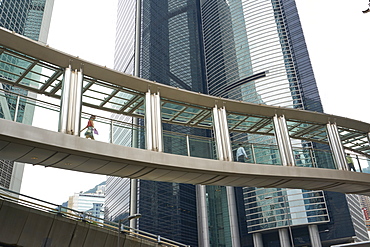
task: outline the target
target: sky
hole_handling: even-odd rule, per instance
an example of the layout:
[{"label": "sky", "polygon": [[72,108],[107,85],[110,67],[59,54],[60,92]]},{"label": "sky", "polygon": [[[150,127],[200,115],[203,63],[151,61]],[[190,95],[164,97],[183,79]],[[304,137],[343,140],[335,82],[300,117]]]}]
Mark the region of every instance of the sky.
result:
[{"label": "sky", "polygon": [[[370,115],[368,110],[370,87],[369,79],[370,65],[370,13],[364,15],[361,11],[367,9],[368,0],[296,0],[296,2],[312,65],[325,113],[346,117],[370,123]],[[98,64],[112,68],[113,64],[117,0],[105,0],[103,5],[101,0],[55,0],[48,42],[49,46],[67,53]],[[85,191],[105,180],[106,176],[82,173],[53,168],[47,168],[26,164],[21,189],[21,193],[57,204],[63,203],[76,192]]]}]

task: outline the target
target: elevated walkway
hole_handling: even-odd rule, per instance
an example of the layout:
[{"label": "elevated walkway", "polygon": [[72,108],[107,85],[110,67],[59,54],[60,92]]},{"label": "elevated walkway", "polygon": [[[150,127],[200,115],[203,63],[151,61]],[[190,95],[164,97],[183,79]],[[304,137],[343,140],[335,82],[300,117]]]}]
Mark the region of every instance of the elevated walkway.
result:
[{"label": "elevated walkway", "polygon": [[358,173],[341,170],[323,169],[307,167],[278,166],[224,161],[183,156],[128,147],[86,139],[75,136],[51,131],[0,119],[0,158],[51,167],[91,173],[158,181],[209,185],[242,186],[297,188],[312,190],[327,190],[348,193],[370,195],[370,174]]},{"label": "elevated walkway", "polygon": [[123,229],[119,232],[118,223],[105,221],[91,216],[82,217],[82,213],[65,208],[61,209],[43,201],[35,201],[16,198],[6,194],[1,191],[0,208],[0,246],[37,246],[50,247],[54,246],[61,247],[110,247],[114,246],[121,247],[154,247],[158,246],[169,247],[186,247],[186,245],[169,240],[134,229]]},{"label": "elevated walkway", "polygon": [[[295,188],[313,190],[323,190],[370,195],[370,169],[369,165],[370,151],[370,124],[338,116],[301,110],[254,104],[215,97],[172,87],[124,74],[61,52],[8,31],[0,29],[0,102],[2,111],[0,123],[0,158],[25,163],[85,172],[158,181],[209,185]],[[88,140],[80,137],[81,123],[86,121],[90,114],[97,115],[96,125],[108,127],[105,142]],[[26,125],[31,123],[31,119],[18,124],[17,119],[27,119],[27,111],[33,112],[39,109],[46,111],[42,116],[42,121],[50,120],[48,130]],[[244,147],[249,156],[245,163],[237,162],[236,149],[240,146]],[[349,172],[346,160],[346,152],[355,159],[358,172]]]}]

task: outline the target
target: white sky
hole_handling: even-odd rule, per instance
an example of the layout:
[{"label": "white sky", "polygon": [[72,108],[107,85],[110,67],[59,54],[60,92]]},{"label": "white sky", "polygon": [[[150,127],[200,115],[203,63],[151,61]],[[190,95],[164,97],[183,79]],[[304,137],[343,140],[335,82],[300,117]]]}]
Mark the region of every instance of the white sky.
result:
[{"label": "white sky", "polygon": [[[331,114],[342,116],[370,123],[370,115],[368,110],[370,86],[369,82],[370,62],[370,13],[364,15],[361,11],[367,8],[368,0],[296,0],[297,5],[312,64],[325,112]],[[48,43],[51,47],[95,63],[109,67],[113,67],[114,42],[117,0],[55,0],[54,9]],[[88,190],[104,180],[106,176],[88,174],[38,166],[26,165],[22,184],[21,193],[58,204],[68,200],[69,196],[76,192]]]}]

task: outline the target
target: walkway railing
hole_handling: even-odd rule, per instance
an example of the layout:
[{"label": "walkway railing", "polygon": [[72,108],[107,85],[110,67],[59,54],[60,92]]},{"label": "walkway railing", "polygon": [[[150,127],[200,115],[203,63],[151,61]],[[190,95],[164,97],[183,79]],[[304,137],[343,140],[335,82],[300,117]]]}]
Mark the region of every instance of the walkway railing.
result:
[{"label": "walkway railing", "polygon": [[[152,234],[138,229],[131,228],[125,225],[122,225],[118,222],[114,222],[106,220],[102,218],[97,217],[87,212],[83,212],[72,209],[59,205],[25,195],[4,188],[0,188],[0,199],[21,205],[26,207],[45,212],[51,215],[56,215],[72,220],[89,224],[106,229],[118,234],[129,234],[130,236],[150,241],[154,243],[161,244],[161,246],[176,247],[188,247],[190,246],[168,239],[163,237],[159,235]],[[118,227],[121,226],[121,229]]]},{"label": "walkway railing", "polygon": [[[245,162],[251,163],[290,166],[303,166],[332,169],[347,170],[345,152],[350,154],[352,158],[357,160],[357,171],[369,172],[370,144],[370,124],[333,115],[264,105],[260,105],[209,96],[172,87],[138,78],[105,68],[44,46],[0,28],[0,34],[4,37],[0,42],[0,81],[2,89],[0,93],[1,117],[13,121],[21,121],[26,124],[31,124],[34,111],[33,125],[38,127],[46,123],[43,128],[77,136],[91,114],[97,115],[96,126],[99,132],[97,140],[121,145],[175,154],[228,161],[236,161],[235,151],[240,143],[249,155]],[[45,116],[48,116],[51,122],[45,122]],[[38,100],[34,99],[37,94]]]},{"label": "walkway railing", "polygon": [[[11,114],[7,118],[6,114],[0,114],[1,118],[23,123],[50,130],[58,131],[58,122],[60,111],[59,100],[50,98],[43,95],[35,95],[35,97],[25,96],[16,92],[3,89],[0,89],[0,101],[6,101],[11,102],[10,107]],[[145,126],[133,123],[134,118],[126,115],[113,114],[102,110],[98,110],[85,107],[81,115],[81,123],[86,123],[93,112],[96,116],[95,125],[99,132],[99,135],[95,136],[96,140],[119,145],[138,148],[145,149]],[[163,130],[164,148],[164,152],[173,154],[211,159],[218,159],[216,149],[216,145],[213,130],[194,128],[181,126],[175,127],[171,126],[169,130]],[[244,162],[248,163],[278,165],[282,165],[279,150],[277,144],[264,144],[265,139],[255,138],[256,142],[235,140],[231,142],[233,155],[232,160],[237,161],[236,155],[236,151],[240,143],[244,147],[248,157]],[[337,169],[333,159],[332,150],[306,147],[300,143],[292,147],[296,166],[332,169]],[[357,172],[370,173],[370,159],[364,156],[352,153],[351,155]],[[139,141],[135,144],[132,142],[135,131],[137,133]],[[32,109],[35,115],[24,114],[25,109]],[[84,137],[83,131],[79,136]]]}]

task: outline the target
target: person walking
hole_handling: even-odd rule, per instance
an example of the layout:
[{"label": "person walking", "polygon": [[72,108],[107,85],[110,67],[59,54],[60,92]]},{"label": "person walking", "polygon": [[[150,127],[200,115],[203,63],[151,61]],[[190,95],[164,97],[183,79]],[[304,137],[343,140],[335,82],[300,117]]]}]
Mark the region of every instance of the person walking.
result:
[{"label": "person walking", "polygon": [[241,143],[240,143],[236,153],[238,163],[239,162],[246,162],[246,160],[248,157],[246,153],[244,148]]},{"label": "person walking", "polygon": [[351,158],[350,154],[347,153],[346,156],[346,161],[350,172],[352,169],[355,173],[356,172],[353,162],[352,158]]},{"label": "person walking", "polygon": [[87,126],[80,131],[81,132],[86,129],[87,129],[85,133],[85,137],[94,140],[94,132],[98,132],[97,131],[94,126],[94,121],[96,117],[95,115],[91,115],[88,121]]}]

